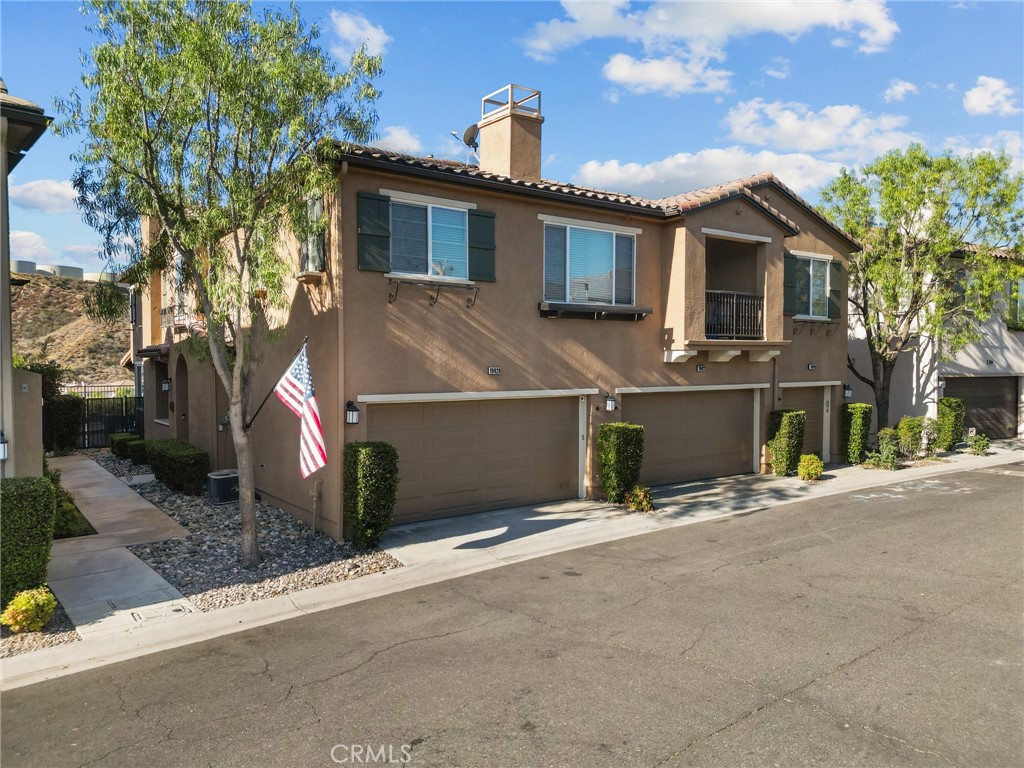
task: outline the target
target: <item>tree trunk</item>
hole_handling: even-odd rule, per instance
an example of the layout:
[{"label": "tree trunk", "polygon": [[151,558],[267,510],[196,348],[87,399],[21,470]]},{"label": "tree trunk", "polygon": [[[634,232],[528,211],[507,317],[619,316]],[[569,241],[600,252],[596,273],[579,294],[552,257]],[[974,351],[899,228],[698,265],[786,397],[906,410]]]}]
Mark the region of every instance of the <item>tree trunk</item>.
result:
[{"label": "tree trunk", "polygon": [[232,398],[229,408],[231,429],[238,465],[239,499],[239,507],[241,519],[241,548],[240,563],[243,568],[255,568],[261,561],[257,531],[255,488],[255,476],[250,437],[244,426],[244,422],[241,397]]},{"label": "tree trunk", "polygon": [[879,374],[876,378],[874,389],[876,405],[877,430],[881,430],[889,426],[890,391],[892,375],[894,370],[896,359],[881,358],[879,362]]}]

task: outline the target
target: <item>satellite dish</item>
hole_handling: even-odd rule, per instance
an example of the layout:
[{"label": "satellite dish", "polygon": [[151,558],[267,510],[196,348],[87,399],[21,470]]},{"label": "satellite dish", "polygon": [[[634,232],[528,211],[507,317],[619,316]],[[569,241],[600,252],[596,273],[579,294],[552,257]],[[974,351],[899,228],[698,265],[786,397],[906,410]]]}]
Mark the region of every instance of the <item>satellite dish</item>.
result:
[{"label": "satellite dish", "polygon": [[464,132],[462,140],[465,145],[475,150],[478,148],[478,144],[477,140],[479,133],[479,129],[478,125],[474,123],[469,126]]}]

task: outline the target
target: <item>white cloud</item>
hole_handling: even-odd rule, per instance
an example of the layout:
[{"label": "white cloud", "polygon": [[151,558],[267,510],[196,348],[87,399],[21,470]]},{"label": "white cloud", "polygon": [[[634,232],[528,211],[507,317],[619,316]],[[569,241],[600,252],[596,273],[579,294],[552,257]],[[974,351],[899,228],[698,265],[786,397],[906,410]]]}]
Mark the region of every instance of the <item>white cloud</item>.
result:
[{"label": "white cloud", "polygon": [[330,17],[333,28],[339,43],[330,47],[333,55],[343,62],[348,62],[354,52],[365,42],[369,55],[377,55],[384,52],[388,44],[392,39],[385,31],[382,26],[377,26],[368,21],[364,15],[357,13],[346,13],[335,10],[330,10]]},{"label": "white cloud", "polygon": [[16,259],[32,261],[51,258],[53,254],[51,250],[47,245],[45,239],[37,233],[29,231],[16,230],[10,232],[10,248],[11,258]]},{"label": "white cloud", "polygon": [[679,153],[651,163],[622,163],[617,160],[587,162],[576,171],[572,181],[586,186],[632,193],[654,198],[673,195],[770,170],[789,186],[800,193],[809,194],[835,177],[841,168],[841,163],[823,160],[804,153],[780,153],[766,150],[753,152],[741,147],[734,146],[726,148],[707,149],[694,153]]},{"label": "white cloud", "polygon": [[768,76],[778,79],[787,79],[790,75],[790,61],[784,57],[780,56],[774,56],[770,64],[764,66],[762,69]]},{"label": "white cloud", "polygon": [[1015,89],[1011,88],[1004,80],[986,76],[979,76],[976,82],[976,86],[965,93],[963,104],[965,110],[972,115],[984,115],[997,114],[1001,116],[1009,116],[1017,113],[1022,110],[1015,105]]},{"label": "white cloud", "polygon": [[914,94],[918,93],[918,89],[916,85],[910,82],[899,79],[892,79],[888,87],[883,94],[883,98],[886,102],[903,101],[908,94]]},{"label": "white cloud", "polygon": [[974,154],[981,151],[996,152],[1004,152],[1010,156],[1012,161],[1012,170],[1017,173],[1024,172],[1024,134],[1020,131],[1005,130],[989,136],[977,137],[954,136],[946,138],[946,147],[957,154],[963,155]]},{"label": "white cloud", "polygon": [[768,102],[758,98],[735,105],[727,114],[724,123],[729,129],[729,138],[738,142],[782,150],[799,150],[805,152],[822,152],[827,160],[851,163],[866,161],[892,148],[903,147],[921,139],[918,135],[902,130],[909,120],[906,116],[886,114],[874,116],[855,105],[831,105],[814,112],[808,104],[792,102]]},{"label": "white cloud", "polygon": [[844,48],[849,47],[851,43],[847,38],[838,37],[832,39],[831,42],[832,47],[839,48]]},{"label": "white cloud", "polygon": [[375,143],[376,146],[398,152],[415,155],[422,154],[424,148],[422,142],[406,126],[389,126],[384,129],[383,134]]},{"label": "white cloud", "polygon": [[723,70],[710,68],[707,61],[692,57],[685,59],[671,56],[638,60],[627,54],[621,53],[612,56],[602,71],[607,79],[635,93],[660,92],[669,96],[677,96],[684,93],[703,92],[713,92],[727,89],[730,72]]},{"label": "white cloud", "polygon": [[11,203],[21,208],[38,210],[48,213],[63,213],[76,211],[74,201],[76,197],[76,193],[69,180],[60,181],[51,179],[42,179],[19,184],[11,185],[9,191]]}]

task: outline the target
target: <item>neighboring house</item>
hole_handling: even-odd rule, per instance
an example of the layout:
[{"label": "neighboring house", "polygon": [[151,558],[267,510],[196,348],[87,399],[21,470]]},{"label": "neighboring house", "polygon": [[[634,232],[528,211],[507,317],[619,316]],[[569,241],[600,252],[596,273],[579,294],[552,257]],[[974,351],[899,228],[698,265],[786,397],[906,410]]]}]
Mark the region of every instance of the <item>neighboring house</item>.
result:
[{"label": "neighboring house", "polygon": [[12,368],[10,237],[8,190],[8,175],[44,133],[50,120],[39,106],[29,101],[10,95],[4,82],[0,79],[0,135],[3,147],[0,163],[0,237],[2,251],[0,255],[0,363],[0,458],[0,477],[42,475],[41,377],[37,374]]},{"label": "neighboring house", "polygon": [[[943,361],[934,339],[922,338],[916,346],[900,355],[891,379],[889,423],[894,426],[902,416],[936,416],[938,399],[945,396],[963,398],[966,407],[965,429],[973,428],[991,438],[1024,438],[1024,307],[1020,303],[1024,288],[1024,283],[1007,292],[1000,310],[980,327],[980,338],[949,361]],[[857,323],[850,323],[849,353],[860,371],[870,371],[869,353],[862,329]],[[871,387],[850,375],[855,400],[875,405]]]},{"label": "neighboring house", "polygon": [[[600,424],[625,419],[647,427],[641,483],[656,485],[764,470],[767,413],[786,406],[809,411],[805,450],[829,459],[839,448],[838,412],[846,372],[846,256],[860,247],[769,173],[657,201],[542,180],[540,93],[512,85],[485,99],[480,127],[480,167],[356,146],[341,153],[336,193],[326,201],[329,224],[323,236],[302,244],[286,239],[298,276],[290,286],[285,338],[265,352],[253,390],[254,406],[279,379],[305,335],[327,444],[329,466],[304,482],[298,470],[299,421],[272,397],[253,427],[257,487],[263,496],[309,521],[314,480],[324,480],[318,517],[329,534],[340,536],[342,450],[345,442],[380,439],[396,445],[401,460],[396,523],[547,501],[601,495],[594,445]],[[177,303],[167,281],[154,273],[142,314],[148,437],[179,436],[208,449],[217,468],[234,462],[229,432],[221,426],[228,402],[209,365],[186,356],[177,342],[200,327]],[[358,424],[345,423],[350,410],[358,409]]]}]

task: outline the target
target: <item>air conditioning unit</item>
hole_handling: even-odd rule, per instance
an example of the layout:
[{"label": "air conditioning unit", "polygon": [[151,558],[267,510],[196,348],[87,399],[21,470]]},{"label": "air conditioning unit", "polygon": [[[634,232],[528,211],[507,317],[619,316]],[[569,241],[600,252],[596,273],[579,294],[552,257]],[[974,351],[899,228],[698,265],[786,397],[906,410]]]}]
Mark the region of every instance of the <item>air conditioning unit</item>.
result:
[{"label": "air conditioning unit", "polygon": [[210,501],[215,505],[229,504],[237,501],[239,497],[238,486],[238,469],[223,469],[208,473],[208,486]]}]

